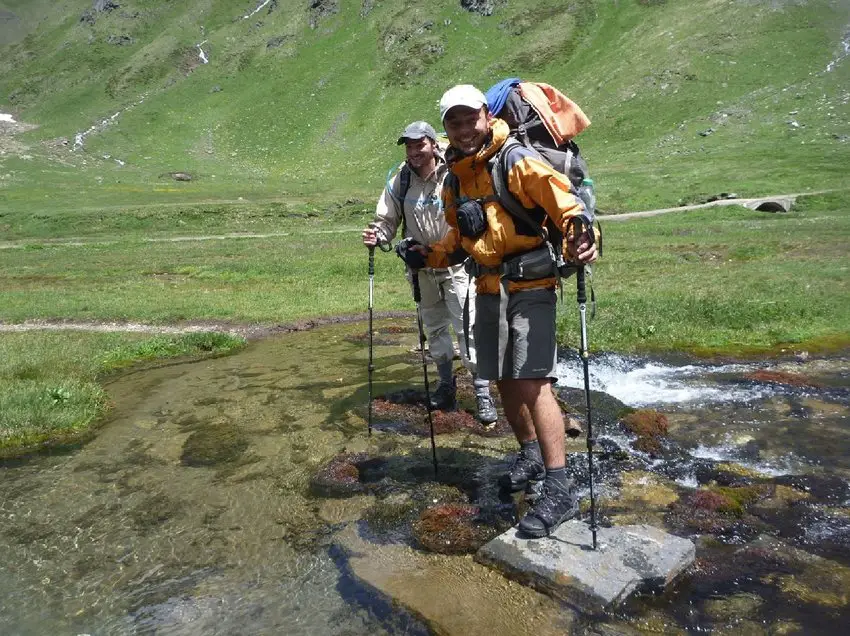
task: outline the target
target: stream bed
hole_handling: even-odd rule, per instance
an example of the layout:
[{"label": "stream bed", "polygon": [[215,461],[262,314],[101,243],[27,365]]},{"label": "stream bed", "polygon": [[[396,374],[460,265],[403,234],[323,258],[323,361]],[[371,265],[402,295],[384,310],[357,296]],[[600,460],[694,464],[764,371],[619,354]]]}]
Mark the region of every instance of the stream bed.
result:
[{"label": "stream bed", "polygon": [[[474,548],[511,525],[524,504],[497,492],[494,481],[516,447],[505,421],[486,431],[466,411],[436,416],[438,472],[435,479],[425,409],[421,407],[422,368],[410,319],[376,322],[373,434],[367,434],[367,341],[363,324],[342,324],[264,339],[229,357],[176,363],[128,372],[106,384],[115,406],[92,441],[79,448],[0,463],[0,634],[346,634],[632,634],[659,633],[836,634],[837,626],[850,624],[850,360],[841,356],[721,364],[594,355],[591,359],[599,514],[603,524],[649,523],[697,542],[697,563],[662,594],[639,594],[606,616],[590,619],[473,561]],[[564,405],[579,421],[583,417],[580,367],[574,352],[565,351],[558,386]],[[568,464],[582,485],[588,483],[584,437],[568,443]],[[467,376],[460,375],[460,406],[472,412],[474,401]]]}]

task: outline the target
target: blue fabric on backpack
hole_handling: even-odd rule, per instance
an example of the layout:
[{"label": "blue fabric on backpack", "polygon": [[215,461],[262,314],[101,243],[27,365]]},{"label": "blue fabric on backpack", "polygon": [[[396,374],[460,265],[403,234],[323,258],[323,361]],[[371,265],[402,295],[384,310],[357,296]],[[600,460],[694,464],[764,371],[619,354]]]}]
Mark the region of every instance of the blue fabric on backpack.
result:
[{"label": "blue fabric on backpack", "polygon": [[486,96],[489,112],[495,115],[504,107],[505,103],[512,88],[523,81],[519,78],[509,78],[499,82],[491,87],[486,93]]}]

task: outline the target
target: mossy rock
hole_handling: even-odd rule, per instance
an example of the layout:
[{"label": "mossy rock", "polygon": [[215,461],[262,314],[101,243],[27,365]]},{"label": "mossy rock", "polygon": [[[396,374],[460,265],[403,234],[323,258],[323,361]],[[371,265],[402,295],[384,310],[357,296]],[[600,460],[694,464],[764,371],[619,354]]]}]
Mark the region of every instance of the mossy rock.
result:
[{"label": "mossy rock", "polygon": [[702,475],[697,478],[703,483],[709,481],[713,481],[722,486],[736,486],[749,485],[756,481],[763,481],[769,479],[769,476],[736,463],[728,462],[714,464],[711,468],[710,475]]},{"label": "mossy rock", "polygon": [[361,471],[358,465],[366,462],[371,459],[367,453],[341,453],[333,458],[317,471],[310,483],[311,490],[314,494],[324,497],[346,497],[365,491],[365,487],[361,480]]},{"label": "mossy rock", "polygon": [[240,458],[250,444],[248,438],[239,428],[229,424],[222,423],[202,427],[193,431],[184,443],[181,455],[181,460],[184,465],[197,467],[214,466],[235,461]]},{"label": "mossy rock", "polygon": [[756,616],[765,600],[754,594],[742,593],[723,598],[707,599],[703,604],[703,610],[712,622],[724,624],[737,622],[742,617]]},{"label": "mossy rock", "polygon": [[667,435],[668,431],[668,421],[665,415],[657,411],[650,409],[638,409],[624,416],[621,420],[626,429],[639,437],[652,437],[654,438]]},{"label": "mossy rock", "polygon": [[474,553],[485,543],[497,535],[499,531],[494,526],[485,525],[479,517],[480,508],[469,504],[450,503],[433,506],[425,509],[413,524],[414,537],[419,545],[426,550],[442,554],[461,554]]},{"label": "mossy rock", "polygon": [[130,515],[137,529],[143,533],[152,529],[164,523],[173,517],[177,515],[184,506],[182,502],[169,497],[162,493],[160,493],[146,498],[131,511]]},{"label": "mossy rock", "polygon": [[368,509],[364,515],[364,519],[369,525],[371,529],[377,532],[384,532],[401,526],[412,520],[418,505],[413,500],[399,501],[393,501],[391,497],[377,502],[373,506]]},{"label": "mossy rock", "polygon": [[677,501],[679,497],[677,490],[663,483],[661,478],[651,473],[643,471],[624,472],[621,478],[622,483],[619,496],[616,500],[618,504],[627,506],[631,505],[642,508],[662,509]]},{"label": "mossy rock", "polygon": [[[620,418],[632,410],[627,405],[616,398],[604,392],[591,390],[590,395],[594,429],[598,433],[602,433],[607,427],[615,427]],[[572,414],[585,415],[585,394],[583,389],[563,387],[557,390],[557,395],[560,399],[562,408]]]},{"label": "mossy rock", "polygon": [[813,498],[824,503],[833,504],[839,504],[850,499],[850,483],[845,479],[837,475],[788,475],[775,478],[775,483],[787,486],[808,494]]}]

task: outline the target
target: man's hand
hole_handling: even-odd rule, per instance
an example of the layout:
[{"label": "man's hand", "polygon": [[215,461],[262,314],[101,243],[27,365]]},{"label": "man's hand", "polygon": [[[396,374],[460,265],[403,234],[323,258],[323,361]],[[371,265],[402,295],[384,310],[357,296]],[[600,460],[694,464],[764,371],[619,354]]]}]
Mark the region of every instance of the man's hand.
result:
[{"label": "man's hand", "polygon": [[377,233],[375,229],[371,227],[368,227],[363,230],[361,235],[362,239],[364,245],[368,247],[373,247],[377,246],[378,242],[378,237]]},{"label": "man's hand", "polygon": [[588,264],[594,262],[598,256],[598,251],[596,243],[586,229],[576,237],[569,238],[567,241],[567,251],[570,262],[577,262],[581,264]]},{"label": "man's hand", "polygon": [[423,269],[426,265],[425,255],[430,251],[428,247],[411,238],[405,238],[396,245],[396,251],[398,256],[412,269]]}]

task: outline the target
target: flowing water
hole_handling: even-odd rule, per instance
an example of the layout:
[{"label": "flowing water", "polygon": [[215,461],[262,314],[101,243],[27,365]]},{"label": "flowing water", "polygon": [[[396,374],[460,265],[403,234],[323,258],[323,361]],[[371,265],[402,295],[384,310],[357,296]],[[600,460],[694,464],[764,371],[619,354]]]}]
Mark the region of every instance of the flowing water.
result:
[{"label": "flowing water", "polygon": [[[585,622],[565,607],[462,556],[430,554],[410,541],[409,524],[387,513],[418,514],[424,502],[463,497],[482,507],[495,499],[490,485],[514,444],[504,426],[490,433],[471,426],[439,437],[440,483],[433,482],[428,437],[377,424],[373,436],[366,434],[366,351],[362,324],[334,326],[262,340],[231,356],[130,372],[107,383],[115,407],[92,441],[79,448],[0,464],[0,634],[414,634],[421,633],[508,634],[697,632],[712,629],[727,633],[824,633],[848,617],[850,556],[850,427],[847,423],[849,362],[844,359],[713,365],[598,356],[592,359],[593,388],[599,392],[601,512],[607,522],[653,521],[686,536],[698,536],[664,511],[731,465],[740,466],[773,485],[754,517],[744,516],[732,530],[698,538],[698,568],[662,596],[641,596],[603,619]],[[375,344],[375,396],[421,383],[421,367],[411,350],[415,336],[382,321]],[[363,453],[373,458],[376,488],[363,488],[341,497],[320,496],[310,487],[316,473],[339,453]],[[613,423],[611,413],[624,405],[660,409],[670,422],[664,454],[650,455],[631,449],[632,438]],[[581,387],[578,363],[569,353],[561,367],[562,385]],[[740,564],[729,575],[718,574],[717,566],[735,554]],[[572,465],[581,466],[583,440],[570,444]],[[766,368],[786,375],[751,379]],[[755,549],[771,553],[772,558],[753,562]],[[776,502],[780,489],[790,500]]]}]

